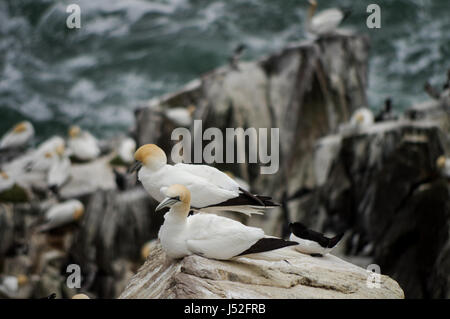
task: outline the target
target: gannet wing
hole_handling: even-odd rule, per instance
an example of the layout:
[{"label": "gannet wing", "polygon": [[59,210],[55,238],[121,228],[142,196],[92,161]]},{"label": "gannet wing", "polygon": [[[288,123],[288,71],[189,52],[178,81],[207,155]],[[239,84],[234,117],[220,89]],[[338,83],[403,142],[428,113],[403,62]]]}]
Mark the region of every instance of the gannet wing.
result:
[{"label": "gannet wing", "polygon": [[219,216],[202,214],[189,217],[188,222],[188,238],[186,242],[188,248],[192,253],[215,259],[226,260],[236,256],[245,251],[253,245],[259,240],[264,237],[264,233],[262,229],[246,226],[236,221]]},{"label": "gannet wing", "polygon": [[224,189],[237,192],[239,189],[239,184],[227,175],[219,170],[211,166],[205,165],[186,164],[182,163],[179,163],[173,166],[182,170],[203,178],[207,181],[220,187]]},{"label": "gannet wing", "polygon": [[311,21],[311,27],[316,33],[320,34],[332,31],[340,24],[344,16],[341,10],[333,8],[331,9],[323,10],[314,16]]}]

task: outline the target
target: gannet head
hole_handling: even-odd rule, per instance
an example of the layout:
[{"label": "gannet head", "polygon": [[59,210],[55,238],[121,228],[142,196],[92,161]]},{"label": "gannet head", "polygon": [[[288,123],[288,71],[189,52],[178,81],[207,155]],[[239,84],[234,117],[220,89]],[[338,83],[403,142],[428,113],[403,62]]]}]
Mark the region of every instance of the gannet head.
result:
[{"label": "gannet head", "polygon": [[356,113],[355,119],[357,123],[362,124],[364,121],[364,115],[362,113],[358,113],[357,115]]},{"label": "gannet head", "polygon": [[175,207],[187,212],[189,211],[191,196],[190,191],[184,186],[180,184],[176,184],[171,186],[165,191],[166,197],[157,207],[154,211],[158,211],[166,207]]},{"label": "gannet head", "polygon": [[76,221],[80,220],[84,214],[84,206],[80,201],[76,200],[74,203],[74,208],[73,219]]},{"label": "gannet head", "polygon": [[27,284],[28,282],[29,281],[27,276],[22,274],[21,274],[16,277],[17,278],[17,282],[19,286],[19,287]]},{"label": "gannet head", "polygon": [[9,179],[9,175],[5,172],[4,171],[0,171],[0,175],[4,180],[8,180]]},{"label": "gannet head", "polygon": [[74,138],[79,136],[81,132],[81,128],[79,126],[75,125],[74,125],[70,127],[68,133],[71,138]]},{"label": "gannet head", "polygon": [[438,169],[442,169],[444,168],[446,163],[446,159],[444,155],[442,155],[438,157],[436,161],[436,165]]},{"label": "gannet head", "polygon": [[193,116],[192,115],[195,111],[196,110],[196,106],[191,104],[191,106],[190,104],[187,108],[189,115]]},{"label": "gannet head", "polygon": [[63,156],[64,154],[65,148],[64,144],[59,144],[61,145],[57,145],[55,149],[56,154],[60,156]]},{"label": "gannet head", "polygon": [[26,121],[24,121],[15,125],[13,129],[13,132],[17,134],[27,131],[30,125],[30,123]]},{"label": "gannet head", "polygon": [[148,259],[147,258],[150,254],[153,243],[151,241],[144,244],[144,245],[141,249],[141,258],[144,260]]},{"label": "gannet head", "polygon": [[76,294],[71,298],[74,299],[90,299],[90,297],[85,294],[79,293],[81,294]]},{"label": "gannet head", "polygon": [[315,0],[308,0],[309,4],[312,6],[316,7],[317,5],[317,1]]},{"label": "gannet head", "polygon": [[[165,152],[155,144],[145,144],[137,149],[134,155],[134,159],[139,163],[152,170],[157,170],[166,165],[167,163],[167,158]],[[135,169],[138,167],[134,167],[131,169]]]}]

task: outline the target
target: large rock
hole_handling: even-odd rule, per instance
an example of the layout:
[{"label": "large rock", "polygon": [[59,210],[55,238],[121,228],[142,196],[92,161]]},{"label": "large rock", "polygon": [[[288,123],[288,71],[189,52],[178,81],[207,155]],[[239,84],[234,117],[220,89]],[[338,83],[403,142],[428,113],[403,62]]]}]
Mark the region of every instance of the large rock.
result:
[{"label": "large rock", "polygon": [[154,248],[147,260],[125,289],[120,298],[269,298],[404,298],[403,291],[395,281],[384,275],[380,276],[380,287],[371,289],[367,283],[370,272],[331,255],[320,258],[316,258],[296,252],[291,248],[286,248],[263,254],[268,260],[254,259],[246,257],[240,257],[232,261],[220,261],[207,259],[196,255],[189,256],[179,260],[168,259],[159,244],[155,244]]},{"label": "large rock", "polygon": [[316,171],[326,173],[321,185],[313,192],[297,200],[288,203],[290,220],[301,220],[309,226],[322,231],[338,232],[346,230],[348,235],[343,241],[345,255],[369,257],[366,262],[379,264],[382,271],[397,280],[404,290],[407,298],[446,297],[450,288],[448,269],[450,214],[449,204],[450,200],[447,180],[440,175],[436,166],[436,159],[445,152],[445,133],[442,129],[441,121],[432,121],[427,118],[414,121],[404,120],[377,124],[346,136],[331,136],[319,141],[315,155]]},{"label": "large rock", "polygon": [[[314,41],[309,41],[293,44],[278,52],[255,62],[240,62],[237,69],[227,66],[216,69],[191,82],[178,92],[153,99],[136,111],[136,123],[135,134],[139,145],[146,143],[156,143],[164,149],[170,160],[171,149],[175,142],[171,140],[171,134],[176,125],[163,115],[165,110],[175,107],[195,105],[196,109],[192,118],[202,120],[203,131],[211,127],[219,128],[223,132],[228,128],[268,128],[280,128],[279,149],[279,170],[272,174],[263,175],[260,171],[261,163],[254,164],[244,163],[214,163],[220,169],[230,171],[249,182],[253,192],[269,195],[279,201],[284,197],[288,197],[305,186],[314,187],[317,183],[311,173],[313,164],[312,153],[316,139],[337,131],[340,123],[347,121],[355,109],[366,104],[366,97],[368,54],[368,39],[362,35],[348,34],[331,36]],[[281,235],[282,209],[273,209],[271,213],[261,217],[253,217],[247,222],[252,225],[262,227],[268,234]],[[245,147],[247,154],[250,147],[254,147],[256,143],[248,143]],[[269,132],[269,154],[271,141]],[[205,140],[203,147],[210,142]],[[193,125],[190,129],[193,137]],[[226,151],[224,146],[224,159]]]}]

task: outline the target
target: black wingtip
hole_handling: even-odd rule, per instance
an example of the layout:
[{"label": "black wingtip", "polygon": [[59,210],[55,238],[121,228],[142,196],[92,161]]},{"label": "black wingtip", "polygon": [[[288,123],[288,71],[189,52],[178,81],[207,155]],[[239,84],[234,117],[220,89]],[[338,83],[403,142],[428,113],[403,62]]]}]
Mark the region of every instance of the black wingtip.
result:
[{"label": "black wingtip", "polygon": [[298,243],[293,241],[287,241],[280,238],[263,238],[259,240],[247,250],[239,254],[238,256],[257,253],[261,253],[264,252],[278,249],[294,245],[298,245]]},{"label": "black wingtip", "polygon": [[344,232],[337,235],[329,240],[328,248],[332,248],[336,246],[339,241],[341,240],[345,233]]}]

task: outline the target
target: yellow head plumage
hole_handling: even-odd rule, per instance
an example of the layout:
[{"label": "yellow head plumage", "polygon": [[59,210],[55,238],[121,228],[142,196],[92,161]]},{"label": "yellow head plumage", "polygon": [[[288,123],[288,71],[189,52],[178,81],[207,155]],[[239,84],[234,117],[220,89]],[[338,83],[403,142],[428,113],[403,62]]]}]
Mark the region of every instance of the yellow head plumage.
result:
[{"label": "yellow head plumage", "polygon": [[13,132],[16,133],[21,133],[27,130],[27,122],[21,122],[17,124],[16,124],[13,129]]},{"label": "yellow head plumage", "polygon": [[137,149],[134,155],[135,160],[140,162],[148,168],[153,169],[158,169],[163,166],[167,164],[167,158],[165,152],[155,144],[145,144]]},{"label": "yellow head plumage", "polygon": [[68,132],[70,137],[73,138],[77,137],[81,132],[81,128],[79,126],[75,125],[74,125],[70,127],[69,132]]},{"label": "yellow head plumage", "polygon": [[444,155],[442,155],[438,157],[436,161],[436,165],[438,169],[442,169],[444,168],[446,163],[446,159]]}]

